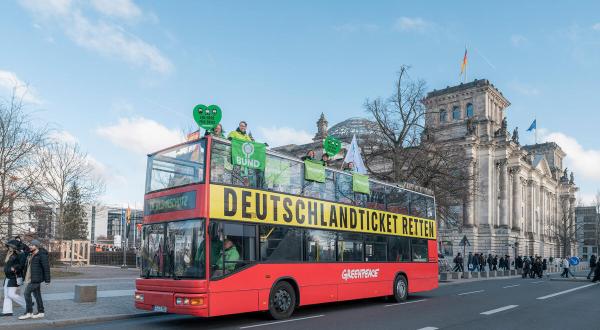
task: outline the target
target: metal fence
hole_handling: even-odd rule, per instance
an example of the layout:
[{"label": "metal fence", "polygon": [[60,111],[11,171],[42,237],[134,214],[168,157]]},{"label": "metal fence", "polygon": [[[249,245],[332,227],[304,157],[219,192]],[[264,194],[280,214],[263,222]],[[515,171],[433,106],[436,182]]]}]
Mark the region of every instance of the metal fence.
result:
[{"label": "metal fence", "polygon": [[[113,252],[104,251],[100,252],[90,252],[90,265],[100,265],[119,266],[123,265],[123,252]],[[129,267],[136,267],[136,252],[126,252],[126,265]]]}]

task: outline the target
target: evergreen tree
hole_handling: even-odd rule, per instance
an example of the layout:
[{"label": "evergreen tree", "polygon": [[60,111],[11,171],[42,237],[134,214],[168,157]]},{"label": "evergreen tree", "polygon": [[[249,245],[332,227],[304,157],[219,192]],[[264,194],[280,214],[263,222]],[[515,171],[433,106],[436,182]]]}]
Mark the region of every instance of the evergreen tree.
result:
[{"label": "evergreen tree", "polygon": [[78,185],[74,182],[69,189],[67,194],[63,219],[63,239],[69,240],[74,239],[87,239],[87,232],[86,213],[82,204],[81,195]]}]

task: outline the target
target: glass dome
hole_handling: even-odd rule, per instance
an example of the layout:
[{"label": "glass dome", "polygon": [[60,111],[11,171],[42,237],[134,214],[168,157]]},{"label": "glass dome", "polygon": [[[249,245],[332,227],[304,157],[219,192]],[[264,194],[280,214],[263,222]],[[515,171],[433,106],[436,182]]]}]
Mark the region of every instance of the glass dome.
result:
[{"label": "glass dome", "polygon": [[341,140],[345,141],[350,142],[354,134],[358,138],[362,137],[371,136],[371,137],[379,131],[378,125],[373,121],[363,118],[357,117],[353,117],[336,124],[327,130],[329,136],[331,135]]}]

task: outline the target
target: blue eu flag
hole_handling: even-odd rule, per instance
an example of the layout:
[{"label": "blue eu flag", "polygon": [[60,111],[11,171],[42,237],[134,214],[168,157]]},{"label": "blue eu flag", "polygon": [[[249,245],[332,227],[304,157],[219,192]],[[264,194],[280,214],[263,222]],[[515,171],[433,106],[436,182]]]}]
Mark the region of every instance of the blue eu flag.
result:
[{"label": "blue eu flag", "polygon": [[534,119],[534,120],[531,124],[529,128],[528,127],[527,131],[531,131],[537,128],[536,125],[536,119]]}]

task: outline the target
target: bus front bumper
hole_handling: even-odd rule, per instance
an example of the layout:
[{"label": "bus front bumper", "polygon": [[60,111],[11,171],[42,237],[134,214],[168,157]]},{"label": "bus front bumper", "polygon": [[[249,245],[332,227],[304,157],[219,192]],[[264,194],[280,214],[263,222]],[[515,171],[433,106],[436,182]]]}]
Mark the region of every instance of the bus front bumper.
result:
[{"label": "bus front bumper", "polygon": [[151,291],[142,291],[136,290],[135,295],[135,307],[139,309],[157,312],[180,314],[207,317],[208,315],[208,294],[175,293]]}]

